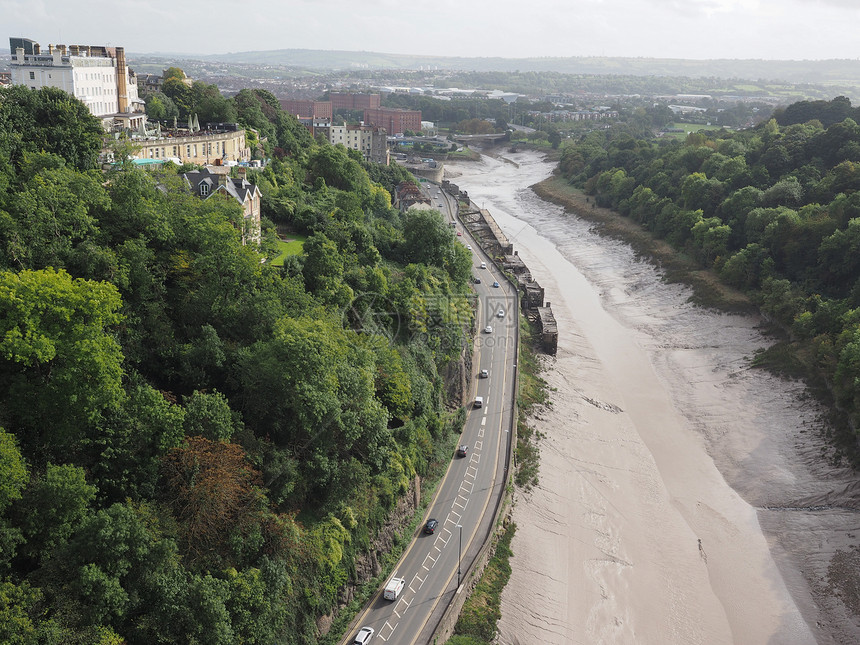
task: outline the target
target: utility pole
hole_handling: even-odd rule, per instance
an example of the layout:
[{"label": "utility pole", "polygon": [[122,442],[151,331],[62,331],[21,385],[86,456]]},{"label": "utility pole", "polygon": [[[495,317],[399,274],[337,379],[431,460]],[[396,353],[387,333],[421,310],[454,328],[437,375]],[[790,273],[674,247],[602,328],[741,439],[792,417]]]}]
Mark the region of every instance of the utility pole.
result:
[{"label": "utility pole", "polygon": [[457,527],[459,530],[458,560],[458,567],[457,576],[458,574],[457,583],[457,587],[459,590],[461,579],[461,563],[462,541],[462,526],[458,524]]}]

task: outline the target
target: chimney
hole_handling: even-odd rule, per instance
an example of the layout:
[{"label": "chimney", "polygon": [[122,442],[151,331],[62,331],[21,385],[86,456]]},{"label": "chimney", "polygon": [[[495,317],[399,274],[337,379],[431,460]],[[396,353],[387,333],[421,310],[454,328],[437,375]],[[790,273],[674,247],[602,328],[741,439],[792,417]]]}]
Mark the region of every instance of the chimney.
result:
[{"label": "chimney", "polygon": [[123,47],[116,47],[117,80],[118,112],[123,113],[128,111],[127,73],[124,51]]},{"label": "chimney", "polygon": [[49,44],[48,47],[48,54],[53,54],[53,48],[54,48],[53,44]]},{"label": "chimney", "polygon": [[218,176],[218,185],[221,186],[226,186],[228,177],[229,176],[225,173],[218,173],[217,178]]},{"label": "chimney", "polygon": [[40,50],[40,46],[38,43],[34,43],[33,46],[33,53],[34,55],[38,55],[42,52]]},{"label": "chimney", "polygon": [[242,166],[238,166],[237,169],[238,179],[239,177],[240,181],[245,181],[246,177],[247,170],[246,167]]}]

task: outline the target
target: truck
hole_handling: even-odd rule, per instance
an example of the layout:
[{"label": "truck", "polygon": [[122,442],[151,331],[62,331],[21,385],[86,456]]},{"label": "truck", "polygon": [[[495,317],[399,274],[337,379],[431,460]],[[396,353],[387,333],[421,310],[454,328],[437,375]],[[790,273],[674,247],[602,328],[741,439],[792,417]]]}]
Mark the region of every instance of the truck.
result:
[{"label": "truck", "polygon": [[387,600],[396,600],[405,586],[405,579],[394,577],[387,584],[384,590],[383,597]]}]

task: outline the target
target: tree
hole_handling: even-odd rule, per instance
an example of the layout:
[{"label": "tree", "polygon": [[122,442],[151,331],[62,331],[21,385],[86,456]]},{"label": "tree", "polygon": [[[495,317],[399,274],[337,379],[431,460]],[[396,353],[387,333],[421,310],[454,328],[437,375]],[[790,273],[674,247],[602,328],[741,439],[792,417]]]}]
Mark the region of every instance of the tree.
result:
[{"label": "tree", "polygon": [[152,92],[146,96],[146,113],[149,118],[156,121],[166,121],[179,117],[179,109],[171,98],[162,92]]},{"label": "tree", "polygon": [[56,465],[48,463],[44,476],[38,478],[28,487],[21,505],[22,525],[26,539],[26,549],[29,555],[36,560],[48,560],[59,545],[66,542],[85,517],[91,504],[95,498],[96,488],[87,483],[83,469],[73,465]]},{"label": "tree", "polygon": [[20,165],[26,152],[44,152],[59,155],[78,171],[95,168],[102,145],[104,132],[98,119],[92,115],[82,102],[59,88],[47,87],[34,91],[21,84],[8,87],[0,87],[0,158],[8,159],[13,165]]},{"label": "tree", "polygon": [[204,566],[218,565],[231,560],[231,537],[249,532],[253,526],[259,524],[265,501],[259,489],[262,483],[259,474],[246,460],[245,453],[238,445],[211,441],[203,437],[188,437],[183,445],[173,449],[162,459],[161,474],[162,486],[160,496],[178,522],[179,546],[190,562]]},{"label": "tree", "polygon": [[109,330],[121,320],[119,313],[120,299],[115,287],[107,283],[73,279],[65,272],[48,268],[40,271],[0,272],[0,383],[7,395],[0,404],[11,429],[25,438],[29,447],[46,451],[40,455],[67,454],[90,426],[98,421],[106,410],[116,407],[122,399],[122,352]]},{"label": "tree", "polygon": [[216,391],[209,393],[195,391],[192,396],[187,398],[185,402],[185,415],[184,424],[186,436],[202,436],[212,441],[229,442],[237,429],[237,423],[232,412],[228,401],[224,395]]}]

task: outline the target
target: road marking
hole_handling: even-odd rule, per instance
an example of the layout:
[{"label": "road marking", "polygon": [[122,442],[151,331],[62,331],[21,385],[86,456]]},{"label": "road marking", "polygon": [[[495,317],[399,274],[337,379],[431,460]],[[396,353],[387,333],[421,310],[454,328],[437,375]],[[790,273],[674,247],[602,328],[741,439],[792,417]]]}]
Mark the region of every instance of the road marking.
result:
[{"label": "road marking", "polygon": [[478,434],[479,438],[483,438],[484,434],[484,427],[480,428],[480,429]]},{"label": "road marking", "polygon": [[475,446],[475,450],[477,451],[481,450],[482,446],[482,441],[478,440],[480,441],[476,441]]}]

